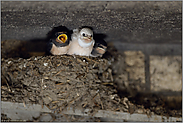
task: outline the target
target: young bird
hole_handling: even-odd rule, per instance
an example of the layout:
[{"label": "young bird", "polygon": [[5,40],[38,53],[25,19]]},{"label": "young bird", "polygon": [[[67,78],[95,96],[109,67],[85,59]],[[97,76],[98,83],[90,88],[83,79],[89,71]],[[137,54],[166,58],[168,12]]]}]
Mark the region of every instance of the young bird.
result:
[{"label": "young bird", "polygon": [[50,32],[50,36],[51,34],[47,49],[49,53],[50,52],[53,55],[60,55],[67,54],[67,53],[69,49],[69,45],[71,38],[71,34],[72,32],[64,26],[58,26],[60,27],[56,27],[51,31]]},{"label": "young bird", "polygon": [[70,47],[67,54],[72,55],[88,56],[90,55],[93,48],[95,42],[93,38],[93,32],[90,28],[86,27],[83,27],[79,29],[75,29],[74,28],[73,33],[71,37]]},{"label": "young bird", "polygon": [[105,52],[106,52],[107,48],[107,43],[102,39],[98,39],[100,40],[94,40],[96,41],[92,51],[90,55],[90,56],[95,57],[99,57],[97,56],[102,57]]}]

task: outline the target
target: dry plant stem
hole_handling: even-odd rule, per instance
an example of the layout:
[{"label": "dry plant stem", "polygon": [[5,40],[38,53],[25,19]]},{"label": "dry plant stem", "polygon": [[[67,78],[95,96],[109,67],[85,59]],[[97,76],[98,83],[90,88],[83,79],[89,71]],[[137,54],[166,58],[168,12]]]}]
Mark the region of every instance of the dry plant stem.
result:
[{"label": "dry plant stem", "polygon": [[101,101],[101,106],[103,111],[104,107],[101,99],[100,93],[99,92],[99,97]]},{"label": "dry plant stem", "polygon": [[10,92],[12,92],[9,85],[7,81],[5,81]]},{"label": "dry plant stem", "polygon": [[65,70],[61,70],[54,75],[55,77],[57,75],[63,71]]}]

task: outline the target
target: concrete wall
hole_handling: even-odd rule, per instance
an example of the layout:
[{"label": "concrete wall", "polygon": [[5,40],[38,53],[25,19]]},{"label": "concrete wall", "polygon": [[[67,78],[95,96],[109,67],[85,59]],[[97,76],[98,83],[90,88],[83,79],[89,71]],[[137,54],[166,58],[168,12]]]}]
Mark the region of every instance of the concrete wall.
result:
[{"label": "concrete wall", "polygon": [[55,26],[63,25],[71,29],[86,25],[93,27],[95,32],[102,33],[107,35],[106,41],[129,43],[173,43],[180,44],[182,35],[182,1],[171,2],[167,1],[161,2],[142,2],[144,1],[139,2],[135,1],[131,2],[109,2],[105,1],[95,2],[70,2],[64,2],[60,1],[52,2],[47,1],[31,2],[7,2],[3,1],[5,2],[1,2],[1,21],[2,25],[1,27],[2,35],[1,39],[4,40],[9,39],[30,40],[36,38],[42,38],[46,37],[47,32],[51,30]]}]

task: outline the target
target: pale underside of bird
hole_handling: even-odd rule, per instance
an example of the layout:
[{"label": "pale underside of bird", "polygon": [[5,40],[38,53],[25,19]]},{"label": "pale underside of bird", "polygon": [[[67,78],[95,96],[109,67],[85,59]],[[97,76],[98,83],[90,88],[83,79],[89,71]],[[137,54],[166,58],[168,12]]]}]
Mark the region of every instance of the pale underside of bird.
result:
[{"label": "pale underside of bird", "polygon": [[69,44],[68,46],[61,47],[57,47],[54,43],[52,43],[52,47],[50,51],[51,54],[56,55],[61,55],[66,54],[69,48]]},{"label": "pale underside of bird", "polygon": [[67,53],[67,54],[72,55],[88,56],[90,56],[91,53],[95,42],[93,38],[93,31],[91,29],[87,28],[83,28],[81,29],[75,29],[74,28],[73,33],[71,37],[71,41],[69,45],[69,49]]}]

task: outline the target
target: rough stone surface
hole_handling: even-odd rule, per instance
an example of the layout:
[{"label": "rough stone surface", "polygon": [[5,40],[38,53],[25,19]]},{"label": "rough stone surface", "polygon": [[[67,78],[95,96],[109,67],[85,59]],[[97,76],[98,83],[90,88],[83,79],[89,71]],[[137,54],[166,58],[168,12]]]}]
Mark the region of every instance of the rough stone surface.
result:
[{"label": "rough stone surface", "polygon": [[144,54],[140,51],[126,51],[124,52],[125,56],[125,61],[127,65],[126,70],[128,73],[129,77],[129,81],[131,80],[135,81],[134,80],[142,82],[140,83],[145,83],[145,73]]},{"label": "rough stone surface", "polygon": [[162,57],[158,56],[150,56],[150,63],[151,85],[151,90],[154,91],[161,91],[166,90],[177,91],[181,91],[182,89],[182,60],[181,56],[166,56]]},{"label": "rough stone surface", "polygon": [[82,26],[92,26],[95,32],[99,33],[103,33],[107,35],[106,41],[115,41],[129,43],[176,43],[180,44],[182,35],[181,31],[182,29],[182,6],[181,1],[169,2],[171,1],[157,2],[152,1],[150,2],[143,2],[145,1],[137,2],[138,1],[128,2],[122,1],[116,2],[110,1],[90,2],[86,1],[78,2],[67,2],[57,1],[51,2],[45,1],[33,2],[35,1],[23,2],[17,2],[13,1],[9,2],[3,1],[1,4],[1,20],[2,40],[11,39],[28,40],[45,38],[48,31],[52,28],[56,26],[63,25],[71,29],[76,28]]},{"label": "rough stone surface", "polygon": [[53,119],[51,115],[49,114],[43,114],[41,115],[39,120],[41,121],[39,122],[46,122],[44,121],[48,122],[52,120]]}]

